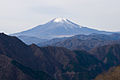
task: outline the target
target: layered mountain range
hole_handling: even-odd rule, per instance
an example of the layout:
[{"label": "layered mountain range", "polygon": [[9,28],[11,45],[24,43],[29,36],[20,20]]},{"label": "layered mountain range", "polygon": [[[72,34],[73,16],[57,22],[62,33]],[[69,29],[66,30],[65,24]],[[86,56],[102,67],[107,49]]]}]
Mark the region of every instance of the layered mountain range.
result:
[{"label": "layered mountain range", "polygon": [[[119,75],[118,77],[119,72],[120,58],[120,34],[111,32],[101,31],[81,26],[74,23],[67,19],[61,18],[56,18],[45,24],[41,25],[40,25],[29,30],[18,33],[12,34],[12,36],[9,36],[3,33],[0,33],[0,80],[95,80],[108,80],[110,79],[115,80],[119,79]],[[36,43],[37,44],[32,44],[32,43]],[[113,77],[112,75],[115,73]],[[115,68],[112,67],[117,67]]]},{"label": "layered mountain range", "polygon": [[[29,46],[24,43],[16,37],[12,36],[9,36],[3,33],[0,33],[0,67],[0,79],[3,80],[9,79],[10,80],[24,80],[22,79],[29,80],[92,80],[98,75],[105,71],[106,71],[112,67],[120,65],[120,53],[119,55],[120,49],[120,44],[111,44],[99,47],[92,48],[89,52],[82,50],[72,50],[72,51],[63,47],[54,47],[50,46],[44,47],[38,47],[37,45],[33,44]],[[116,38],[120,38],[119,37],[115,37],[115,39],[116,41]],[[16,77],[14,76],[15,74],[16,76]]]},{"label": "layered mountain range", "polygon": [[92,49],[93,48],[102,46],[110,44],[116,44],[114,43],[119,44],[120,44],[120,34],[116,33],[108,35],[102,34],[97,34],[93,33],[95,34],[85,35],[76,35],[71,37],[65,38],[57,38],[53,39],[43,42],[39,43],[38,46],[54,46],[63,47],[73,50],[87,50],[88,51]]},{"label": "layered mountain range", "polygon": [[[53,46],[45,47],[39,47],[34,44],[33,44],[29,46],[22,42],[22,41],[15,37],[4,35],[6,34],[1,33],[0,36],[0,53],[1,58],[0,60],[1,66],[0,68],[1,72],[0,79],[3,80],[10,78],[9,80],[23,80],[21,79],[30,80],[80,80],[78,79],[85,80],[92,80],[97,75],[106,69],[103,63],[96,58],[92,55],[85,51],[72,51],[62,47],[51,47]],[[18,75],[15,77],[13,76]]]},{"label": "layered mountain range", "polygon": [[3,80],[55,80],[46,73],[42,71],[37,70],[37,72],[35,69],[37,65],[37,63],[35,63],[36,58],[35,57],[31,49],[31,48],[22,42],[22,41],[15,37],[8,36],[3,33],[0,33],[0,79]]},{"label": "layered mountain range", "polygon": [[[94,33],[103,34],[111,34],[112,32],[101,31],[94,29],[82,26],[79,25],[67,19],[63,18],[56,18],[54,19],[53,19],[50,21],[44,24],[40,25],[37,26],[31,29],[17,33],[13,34],[12,35],[16,36],[23,41],[28,44],[37,43],[41,43],[39,42],[35,42],[39,40],[41,41],[44,41],[44,39],[48,39],[47,40],[55,38],[70,37],[75,35],[82,34],[86,35]],[[37,40],[33,40],[32,36],[33,37],[35,38],[33,39],[39,39]]]},{"label": "layered mountain range", "polygon": [[[120,65],[120,54],[119,56],[120,48],[120,44],[116,43],[110,43],[103,46],[92,47],[91,49],[86,51],[81,49],[71,49],[71,50],[61,46],[52,46],[40,47],[34,44],[30,45],[27,45],[16,37],[12,36],[9,36],[3,33],[0,33],[0,64],[0,72],[0,79],[3,80],[9,79],[10,80],[24,80],[22,79],[29,80],[92,80],[98,75],[112,67]],[[108,41],[110,40],[114,41],[114,40],[119,42],[119,34],[106,35],[98,34],[92,34],[90,35],[79,35],[68,38],[62,38],[57,40],[58,42],[62,40],[66,41],[67,40],[76,38],[76,37],[83,40],[88,40],[91,44],[90,40],[92,39],[97,40],[95,39],[100,40]],[[16,77],[13,76],[16,75]],[[101,36],[96,36],[99,35]]]}]

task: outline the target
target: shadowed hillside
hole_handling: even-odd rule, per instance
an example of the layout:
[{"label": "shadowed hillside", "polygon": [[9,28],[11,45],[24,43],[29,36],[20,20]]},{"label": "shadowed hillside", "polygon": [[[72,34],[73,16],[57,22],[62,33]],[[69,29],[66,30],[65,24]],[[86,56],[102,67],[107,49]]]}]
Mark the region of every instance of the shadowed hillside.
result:
[{"label": "shadowed hillside", "polygon": [[94,79],[97,80],[120,80],[120,66],[112,68],[107,72],[105,72],[99,75]]},{"label": "shadowed hillside", "polygon": [[[50,46],[46,47],[39,47],[33,44],[29,46],[28,46],[18,39],[18,38],[5,35],[6,34],[1,33],[0,36],[0,52],[1,54],[6,56],[13,60],[12,62],[12,66],[13,64],[15,68],[16,67],[25,74],[29,76],[34,79],[31,80],[38,79],[44,79],[44,76],[48,76],[46,78],[51,80],[50,76],[56,79],[57,80],[80,80],[78,79],[85,80],[89,80],[93,79],[97,75],[103,71],[105,70],[104,65],[104,64],[93,56],[88,53],[85,51],[71,51],[65,48],[61,47],[54,47]],[[12,74],[8,73],[8,75],[12,75],[13,76]],[[41,77],[40,77],[41,75],[45,75]],[[43,74],[41,74],[41,70],[42,72]],[[14,77],[12,78],[16,80]],[[40,74],[39,72],[40,70]],[[9,68],[8,69],[9,71]]]}]

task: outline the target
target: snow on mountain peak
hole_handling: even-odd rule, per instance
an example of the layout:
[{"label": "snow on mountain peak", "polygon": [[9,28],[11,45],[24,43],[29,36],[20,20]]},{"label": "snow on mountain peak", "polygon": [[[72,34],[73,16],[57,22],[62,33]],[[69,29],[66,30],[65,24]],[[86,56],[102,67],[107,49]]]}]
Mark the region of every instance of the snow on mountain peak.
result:
[{"label": "snow on mountain peak", "polygon": [[66,22],[68,20],[64,18],[56,18],[55,17],[54,22]]},{"label": "snow on mountain peak", "polygon": [[27,36],[31,36],[43,39],[49,39],[61,37],[69,37],[73,35],[84,34],[99,33],[104,33],[108,34],[108,32],[99,31],[94,29],[89,28],[82,26],[79,25],[73,22],[68,19],[62,18],[55,18],[46,23],[42,25],[39,25],[33,28],[26,31],[25,31],[18,33],[12,35],[20,36],[22,35]]},{"label": "snow on mountain peak", "polygon": [[54,23],[58,23],[58,26],[57,26],[57,24],[54,25],[55,28],[55,25],[56,25],[57,27],[60,27],[61,26],[61,27],[64,27],[65,29],[69,29],[69,28],[81,28],[82,26],[76,24],[65,18],[55,18],[52,20],[52,23],[54,24]]}]

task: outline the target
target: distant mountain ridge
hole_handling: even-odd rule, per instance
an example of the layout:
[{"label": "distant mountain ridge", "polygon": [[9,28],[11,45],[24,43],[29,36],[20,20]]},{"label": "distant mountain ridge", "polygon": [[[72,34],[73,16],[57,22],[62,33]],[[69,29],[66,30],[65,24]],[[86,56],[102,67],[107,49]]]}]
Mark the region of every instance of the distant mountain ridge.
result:
[{"label": "distant mountain ridge", "polygon": [[34,43],[35,44],[39,44],[37,43],[48,41],[46,39],[42,39],[35,37],[29,36],[31,37],[27,36],[26,36],[22,35],[24,36],[19,36],[17,37],[25,43],[29,45]]},{"label": "distant mountain ridge", "polygon": [[18,33],[13,34],[11,35],[20,36],[24,36],[22,35],[26,36],[30,36],[35,37],[42,39],[49,39],[63,37],[69,37],[74,35],[83,34],[87,34],[96,33],[100,34],[98,33],[103,34],[109,34],[112,32],[101,31],[85,27],[84,27],[72,22],[72,21],[69,20],[64,18],[56,18],[52,20],[45,24],[41,25],[38,26],[33,28],[26,31],[25,31]]},{"label": "distant mountain ridge", "polygon": [[54,46],[63,47],[73,50],[81,50],[81,49],[89,51],[89,50],[93,48],[102,46],[110,44],[115,44],[113,43],[120,44],[120,34],[116,33],[109,35],[101,34],[97,34],[93,33],[95,34],[85,35],[78,35],[66,38],[58,38],[46,41],[38,44],[38,46]]}]

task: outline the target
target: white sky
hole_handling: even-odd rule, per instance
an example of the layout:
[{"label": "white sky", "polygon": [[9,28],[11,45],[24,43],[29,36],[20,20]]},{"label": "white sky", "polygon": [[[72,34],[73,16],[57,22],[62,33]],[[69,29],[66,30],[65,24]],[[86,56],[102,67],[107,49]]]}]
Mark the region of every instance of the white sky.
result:
[{"label": "white sky", "polygon": [[101,30],[112,31],[120,31],[120,0],[0,0],[0,32],[11,33],[13,33],[23,31],[29,29],[38,25],[43,24],[54,18],[59,17],[63,17],[71,20],[77,23],[77,24]]}]

